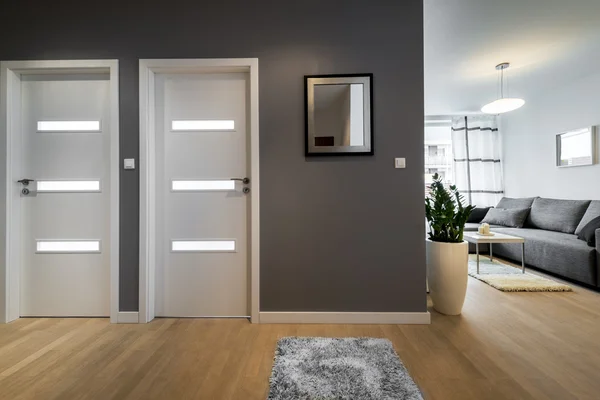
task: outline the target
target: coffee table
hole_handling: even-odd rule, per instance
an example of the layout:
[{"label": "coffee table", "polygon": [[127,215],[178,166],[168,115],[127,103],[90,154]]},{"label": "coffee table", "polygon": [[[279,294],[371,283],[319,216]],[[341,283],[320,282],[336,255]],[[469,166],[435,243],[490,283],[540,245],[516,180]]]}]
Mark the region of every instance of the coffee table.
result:
[{"label": "coffee table", "polygon": [[525,251],[525,242],[524,238],[496,232],[495,231],[493,236],[480,235],[476,232],[470,231],[468,232],[464,232],[464,240],[470,243],[474,243],[476,247],[477,261],[477,274],[479,274],[479,243],[485,243],[489,244],[489,256],[491,261],[493,261],[493,252],[492,247],[494,243],[521,243],[522,265],[522,272],[525,273],[524,253]]}]

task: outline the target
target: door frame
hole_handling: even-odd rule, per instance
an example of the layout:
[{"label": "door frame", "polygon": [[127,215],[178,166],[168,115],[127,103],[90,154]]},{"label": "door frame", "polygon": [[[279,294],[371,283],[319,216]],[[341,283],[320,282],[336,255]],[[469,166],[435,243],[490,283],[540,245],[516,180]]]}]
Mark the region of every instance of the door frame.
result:
[{"label": "door frame", "polygon": [[0,154],[6,156],[6,163],[0,163],[0,226],[5,240],[0,240],[0,259],[2,263],[0,267],[0,323],[13,321],[20,317],[20,281],[21,259],[20,252],[21,244],[19,188],[15,180],[22,178],[20,161],[21,147],[21,76],[29,74],[55,75],[60,74],[108,73],[110,89],[110,158],[110,233],[110,323],[117,323],[119,308],[119,122],[119,97],[118,60],[47,60],[43,61],[0,61]]},{"label": "door frame", "polygon": [[160,73],[249,73],[250,85],[249,129],[250,147],[250,175],[252,182],[252,189],[250,193],[249,266],[249,292],[251,323],[259,323],[259,252],[260,248],[259,211],[259,107],[258,58],[235,58],[232,59],[139,59],[140,139],[140,221],[139,319],[139,323],[149,323],[155,316],[155,281],[156,255],[155,246],[156,208],[155,204],[156,188],[155,153],[156,149],[155,112],[155,74]]}]

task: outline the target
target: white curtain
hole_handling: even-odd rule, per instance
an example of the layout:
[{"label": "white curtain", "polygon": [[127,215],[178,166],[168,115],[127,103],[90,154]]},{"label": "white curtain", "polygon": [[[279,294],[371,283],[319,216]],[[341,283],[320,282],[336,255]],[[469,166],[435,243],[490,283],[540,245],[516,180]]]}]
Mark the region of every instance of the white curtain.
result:
[{"label": "white curtain", "polygon": [[455,117],[452,121],[452,142],[454,162],[455,183],[458,189],[464,196],[467,202],[478,207],[495,206],[504,194],[501,159],[501,138],[497,123],[497,116],[469,116],[467,117]]}]

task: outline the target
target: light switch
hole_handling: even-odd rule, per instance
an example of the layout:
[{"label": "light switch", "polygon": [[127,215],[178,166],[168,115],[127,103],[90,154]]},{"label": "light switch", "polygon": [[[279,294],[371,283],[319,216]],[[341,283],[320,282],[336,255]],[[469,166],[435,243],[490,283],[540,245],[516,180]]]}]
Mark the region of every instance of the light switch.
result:
[{"label": "light switch", "polygon": [[395,158],[395,168],[406,168],[406,159],[404,158]]},{"label": "light switch", "polygon": [[124,159],[124,169],[128,170],[132,170],[135,169],[135,159],[131,158],[129,159]]}]

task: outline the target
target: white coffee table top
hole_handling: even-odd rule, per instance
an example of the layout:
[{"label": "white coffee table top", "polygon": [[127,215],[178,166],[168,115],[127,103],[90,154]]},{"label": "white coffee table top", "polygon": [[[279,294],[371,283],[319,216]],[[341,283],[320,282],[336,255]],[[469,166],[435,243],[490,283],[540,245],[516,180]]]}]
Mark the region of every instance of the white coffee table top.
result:
[{"label": "white coffee table top", "polygon": [[492,236],[479,235],[476,231],[470,231],[468,232],[464,232],[464,240],[473,243],[524,243],[525,241],[523,238],[506,234],[491,231],[495,234]]}]

